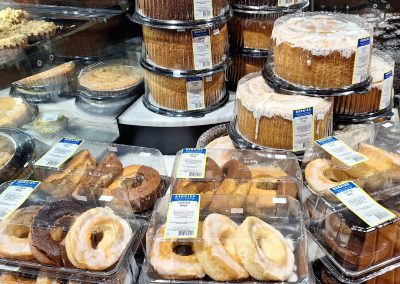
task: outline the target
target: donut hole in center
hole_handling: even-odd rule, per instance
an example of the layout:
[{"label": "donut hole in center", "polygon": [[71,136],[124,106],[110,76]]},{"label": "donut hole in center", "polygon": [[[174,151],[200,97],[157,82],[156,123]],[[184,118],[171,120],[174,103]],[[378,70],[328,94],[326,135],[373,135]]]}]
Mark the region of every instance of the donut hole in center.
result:
[{"label": "donut hole in center", "polygon": [[102,231],[97,231],[96,233],[96,231],[92,233],[90,238],[92,247],[93,249],[97,249],[98,244],[102,241],[104,236],[104,232]]},{"label": "donut hole in center", "polygon": [[191,244],[187,243],[174,242],[172,245],[172,249],[175,254],[182,256],[189,256],[194,254],[194,252]]},{"label": "donut hole in center", "polygon": [[24,239],[28,238],[28,236],[30,232],[30,227],[22,225],[14,225],[12,229],[13,235],[18,238]]},{"label": "donut hole in center", "polygon": [[124,180],[122,184],[124,188],[135,188],[141,186],[144,181],[145,180],[143,175],[136,175],[138,176],[128,178]]}]

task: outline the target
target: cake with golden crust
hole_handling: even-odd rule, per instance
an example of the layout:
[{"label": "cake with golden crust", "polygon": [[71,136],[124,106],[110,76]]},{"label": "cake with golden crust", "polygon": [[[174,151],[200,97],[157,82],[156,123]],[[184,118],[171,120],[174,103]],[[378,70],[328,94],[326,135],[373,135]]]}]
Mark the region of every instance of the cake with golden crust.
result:
[{"label": "cake with golden crust", "polygon": [[314,131],[313,140],[319,139],[329,135],[332,125],[332,107],[331,102],[321,98],[309,97],[294,95],[284,95],[274,92],[265,82],[261,75],[253,74],[249,74],[240,81],[236,94],[236,110],[237,120],[236,125],[238,132],[248,140],[259,145],[272,148],[281,149],[293,150],[294,146],[294,132],[293,111],[304,108],[313,107],[314,119]]},{"label": "cake with golden crust", "polygon": [[[272,34],[271,49],[273,53],[273,62],[275,74],[282,79],[292,84],[317,88],[341,88],[365,81],[369,75],[369,68],[371,56],[372,36],[372,27],[359,17],[337,13],[302,13],[281,17],[275,22]],[[359,45],[366,49],[366,54],[358,56]]]},{"label": "cake with golden crust", "polygon": [[0,98],[0,127],[19,127],[28,122],[32,119],[30,112],[29,107],[22,99],[16,98],[7,97],[3,98]]}]

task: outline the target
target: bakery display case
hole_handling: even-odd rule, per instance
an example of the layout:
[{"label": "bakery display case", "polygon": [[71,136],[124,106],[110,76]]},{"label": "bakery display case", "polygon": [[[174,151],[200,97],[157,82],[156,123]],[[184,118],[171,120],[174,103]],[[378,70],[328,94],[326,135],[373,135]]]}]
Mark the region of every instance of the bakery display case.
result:
[{"label": "bakery display case", "polygon": [[12,274],[17,272],[35,278],[39,275],[45,275],[49,277],[81,283],[132,283],[131,259],[139,245],[144,232],[144,223],[134,218],[131,207],[124,192],[119,192],[118,203],[113,202],[111,197],[104,195],[97,197],[91,196],[86,199],[68,199],[58,200],[47,194],[45,185],[31,180],[16,180],[1,185],[1,195],[3,206],[1,211],[2,217],[0,225],[3,236],[0,248],[2,270]]},{"label": "bakery display case", "polygon": [[[298,201],[289,197],[282,197],[279,203],[272,204],[275,213],[259,215],[247,211],[247,207],[226,207],[221,211],[214,211],[209,208],[200,211],[195,228],[195,234],[188,229],[176,233],[166,218],[169,202],[188,196],[189,201],[199,195],[167,195],[159,201],[150,223],[146,238],[148,251],[146,262],[142,271],[142,283],[203,283],[216,283],[220,282],[237,283],[255,283],[259,282],[302,283],[306,281],[307,270],[302,215]],[[228,196],[220,196],[222,200],[227,200]],[[258,196],[259,201],[263,202],[263,197]]]}]

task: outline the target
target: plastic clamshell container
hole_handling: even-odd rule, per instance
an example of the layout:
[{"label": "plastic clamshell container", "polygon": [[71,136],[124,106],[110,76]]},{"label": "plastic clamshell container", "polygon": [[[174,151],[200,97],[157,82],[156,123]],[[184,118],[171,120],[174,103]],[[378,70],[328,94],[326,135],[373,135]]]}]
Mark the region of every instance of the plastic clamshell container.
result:
[{"label": "plastic clamshell container", "polygon": [[[148,251],[146,260],[141,276],[143,283],[218,283],[214,278],[218,277],[213,274],[207,261],[212,261],[214,256],[207,257],[208,248],[212,250],[216,249],[221,253],[230,254],[225,243],[229,238],[231,244],[245,248],[251,243],[251,237],[247,235],[240,235],[239,231],[248,226],[250,227],[248,231],[250,235],[254,232],[251,228],[253,222],[265,227],[265,222],[270,225],[269,229],[272,235],[280,235],[278,243],[283,246],[285,251],[282,255],[282,265],[286,272],[276,276],[281,278],[280,283],[306,283],[307,273],[307,258],[303,225],[302,212],[298,201],[290,197],[280,197],[280,203],[275,203],[269,212],[266,211],[259,215],[248,211],[249,207],[224,207],[223,205],[228,204],[232,196],[213,196],[220,201],[221,207],[218,213],[209,208],[204,208],[204,198],[201,204],[202,209],[199,216],[201,227],[199,226],[197,237],[193,238],[163,238],[162,232],[165,228],[166,218],[170,196],[166,196],[160,199],[151,219],[146,238]],[[179,268],[176,276],[175,274],[168,275],[170,268],[174,268],[179,264],[187,268],[193,269],[193,264],[202,267],[197,277],[190,277],[185,280],[179,279]],[[209,224],[215,224],[214,220],[217,222],[222,221],[227,232],[223,234],[216,229],[209,237],[205,237],[207,233]],[[253,277],[241,278],[243,279],[222,281],[226,283],[258,283]],[[191,246],[192,250],[187,258],[193,258],[191,263],[179,262],[183,257],[179,255],[182,251],[187,253]],[[237,251],[238,256],[242,263],[248,263],[241,252]],[[265,246],[272,245],[268,240],[260,237]],[[201,261],[196,260],[195,254],[200,255],[206,257]],[[258,253],[264,256],[267,251],[260,248]],[[170,266],[161,265],[166,258]],[[223,262],[211,266],[216,267],[223,267]],[[260,202],[265,201],[262,196],[257,196]],[[226,277],[222,271],[221,277]],[[266,280],[261,283],[270,283]],[[255,253],[249,257],[254,258]],[[248,269],[244,264],[244,270]],[[274,264],[265,268],[266,270]],[[279,251],[275,248],[275,252]]]},{"label": "plastic clamshell container", "polygon": [[272,0],[232,0],[231,5],[235,8],[251,8],[261,10],[275,10],[291,8],[297,6],[306,6],[310,3],[309,2],[308,0],[292,0],[288,1]]},{"label": "plastic clamshell container", "polygon": [[[145,218],[149,218],[155,201],[167,191],[169,184],[169,180],[162,155],[159,150],[132,146],[84,141],[70,158],[66,157],[66,161],[58,168],[50,162],[49,165],[41,165],[40,158],[34,165],[35,178],[41,181],[49,194],[56,198],[74,197],[75,198],[85,197],[87,194],[92,195],[97,195],[101,194],[112,195],[117,194],[121,191],[125,192],[137,217]],[[89,187],[89,191],[85,190]]]},{"label": "plastic clamshell container", "polygon": [[[233,135],[243,138],[253,145],[249,147],[266,148],[280,150],[288,150],[298,153],[303,152],[312,141],[328,136],[332,133],[332,120],[333,98],[311,97],[299,95],[295,92],[287,94],[280,91],[275,91],[269,87],[260,73],[251,73],[242,78],[239,82],[236,93],[235,116],[232,125],[232,129],[237,134]],[[298,133],[308,134],[309,138],[307,141],[300,139],[294,131],[298,125],[294,117],[294,113],[307,108],[310,112],[312,107],[312,115],[310,114],[309,126],[303,125]]]},{"label": "plastic clamshell container", "polygon": [[10,90],[10,95],[17,96],[24,98],[28,103],[43,103],[56,101],[70,97],[76,93],[77,87],[77,76],[78,68],[75,62],[71,61],[66,63],[59,65],[36,74],[22,79],[13,83]]},{"label": "plastic clamshell container", "polygon": [[230,90],[236,90],[239,80],[246,75],[252,73],[261,71],[265,64],[268,58],[268,54],[267,51],[257,51],[238,49],[232,49],[231,52],[232,65],[228,68],[227,75],[227,85]]},{"label": "plastic clamshell container", "polygon": [[149,0],[136,0],[136,8],[135,12],[139,16],[148,21],[155,21],[160,23],[173,24],[192,24],[223,16],[229,9],[229,0],[218,0],[210,1],[210,4],[205,3],[205,4],[200,1],[186,1],[184,0],[175,2],[171,2],[166,0],[160,1],[156,3]]},{"label": "plastic clamshell container", "polygon": [[266,209],[267,212],[271,203],[266,203],[258,202],[254,197],[258,195],[261,197],[265,195],[265,201],[268,197],[272,200],[275,196],[290,196],[296,199],[301,197],[299,196],[302,186],[302,180],[300,168],[296,156],[292,154],[270,151],[261,151],[243,150],[235,149],[231,150],[217,149],[206,149],[207,154],[205,170],[205,174],[203,178],[179,178],[179,169],[182,157],[182,151],[178,152],[175,161],[171,181],[171,193],[176,194],[182,194],[197,193],[201,194],[204,200],[209,200],[209,207],[218,206],[218,200],[212,201],[212,195],[232,195],[232,203],[239,207],[244,204],[248,204],[248,210],[260,214]]},{"label": "plastic clamshell container", "polygon": [[[281,81],[293,89],[308,91],[319,91],[323,94],[330,95],[345,94],[358,88],[368,89],[372,80],[370,73],[370,63],[372,55],[373,26],[359,16],[338,13],[308,12],[292,14],[282,17],[275,21],[272,33],[268,64],[265,69],[274,80]],[[364,53],[361,57],[361,49]]]},{"label": "plastic clamshell container", "polygon": [[380,51],[375,49],[372,54],[371,67],[372,84],[366,94],[351,94],[351,95],[335,97],[334,108],[334,115],[370,117],[380,113],[383,113],[392,108],[393,102],[393,79],[395,62],[390,56]]},{"label": "plastic clamshell container", "polygon": [[227,100],[229,95],[225,86],[225,70],[228,68],[230,61],[228,60],[218,67],[204,72],[202,71],[187,72],[169,71],[155,67],[148,62],[142,59],[142,66],[145,70],[145,79],[146,85],[145,90],[145,95],[152,104],[149,108],[166,114],[177,115],[193,114],[197,111],[206,113],[223,105]]},{"label": "plastic clamshell container", "polygon": [[371,196],[374,200],[393,214],[394,218],[375,226],[370,226],[342,203],[328,190],[321,194],[317,199],[315,207],[318,211],[312,220],[306,221],[306,228],[310,236],[317,244],[319,250],[326,254],[326,258],[322,259],[325,265],[330,267],[332,272],[343,279],[348,279],[351,281],[362,281],[373,275],[377,276],[384,273],[392,268],[399,266],[400,252],[400,216],[398,203],[399,197],[398,188],[391,189]]},{"label": "plastic clamshell container", "polygon": [[[123,279],[130,277],[130,263],[144,235],[144,222],[135,218],[125,192],[120,192],[112,197],[104,195],[98,196],[92,195],[78,200],[73,198],[58,200],[47,194],[43,191],[45,184],[40,184],[15,212],[9,214],[2,212],[6,217],[1,221],[0,225],[5,235],[2,240],[3,244],[0,248],[2,256],[0,259],[1,269],[31,275],[42,273],[54,278],[87,283],[124,283]],[[10,190],[10,186],[28,186],[33,188],[33,181],[15,181],[1,185],[1,191]],[[25,246],[19,247],[22,251],[15,251],[12,245],[16,238]],[[91,251],[89,258],[86,254]]]}]

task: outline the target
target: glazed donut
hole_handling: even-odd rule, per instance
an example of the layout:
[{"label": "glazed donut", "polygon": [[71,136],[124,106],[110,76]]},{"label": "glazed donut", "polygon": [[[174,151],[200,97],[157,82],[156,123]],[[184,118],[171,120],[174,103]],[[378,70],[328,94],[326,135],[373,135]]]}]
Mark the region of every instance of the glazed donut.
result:
[{"label": "glazed donut", "polygon": [[[68,264],[68,261],[63,256],[64,254],[61,243],[65,234],[64,228],[68,228],[70,224],[65,225],[65,224],[73,221],[75,216],[77,216],[84,212],[87,208],[84,203],[71,201],[57,201],[41,208],[35,217],[32,223],[30,235],[30,247],[33,254],[37,260],[41,263],[53,265],[64,266]],[[51,228],[59,228],[56,230]]]},{"label": "glazed donut", "polygon": [[61,198],[70,197],[70,196],[85,176],[96,168],[96,159],[92,156],[88,150],[84,150],[74,155],[72,159],[67,163],[64,169],[61,173],[55,173],[46,178],[40,186],[41,190],[56,198]]},{"label": "glazed donut", "polygon": [[282,234],[270,225],[255,217],[247,217],[236,231],[234,240],[235,244],[236,252],[240,260],[244,267],[253,278],[262,281],[285,281],[291,276],[294,270],[294,255],[289,245]]},{"label": "glazed donut", "polygon": [[230,160],[223,166],[222,171],[224,175],[224,180],[218,188],[216,189],[215,194],[209,206],[209,210],[212,212],[218,212],[222,213],[232,208],[241,208],[245,201],[251,185],[250,181],[251,179],[251,173],[247,166],[237,160]]},{"label": "glazed donut", "polygon": [[[132,235],[132,230],[128,222],[117,215],[109,208],[96,207],[85,212],[77,218],[68,233],[65,239],[65,246],[68,258],[75,267],[83,269],[98,270],[103,270],[108,268],[117,262],[128,245]],[[101,239],[97,244],[93,244],[93,237],[101,234]]]},{"label": "glazed donut", "polygon": [[17,210],[5,220],[0,223],[0,256],[8,258],[25,260],[34,259],[34,257],[30,249],[28,236],[30,231],[32,222],[34,217],[38,212],[40,208],[39,206],[32,206],[23,208]]},{"label": "glazed donut", "polygon": [[0,275],[0,283],[5,284],[35,284],[36,282],[36,280],[28,278],[16,276],[11,274],[6,273]]},{"label": "glazed donut", "polygon": [[216,281],[231,281],[249,278],[249,275],[241,264],[239,259],[236,254],[234,241],[236,229],[237,229],[238,225],[226,216],[218,214],[209,214],[203,222],[201,233],[198,238],[201,238],[201,241],[195,243],[194,246],[197,258],[203,267],[207,275]]},{"label": "glazed donut", "polygon": [[102,194],[117,196],[116,192],[120,190],[126,191],[134,213],[139,213],[147,210],[154,206],[155,202],[160,195],[163,184],[160,174],[153,168],[141,165],[132,165],[123,169],[121,176],[116,179]]},{"label": "glazed donut", "polygon": [[[197,259],[194,253],[194,243],[188,240],[180,242],[175,239],[163,239],[165,227],[163,224],[156,232],[149,254],[150,263],[156,272],[164,279],[175,279],[188,280],[202,278],[206,275],[203,268]],[[181,255],[178,250],[181,248],[185,249],[188,248],[192,251],[188,254],[185,250]],[[199,230],[201,230],[201,226],[199,226]]]}]

